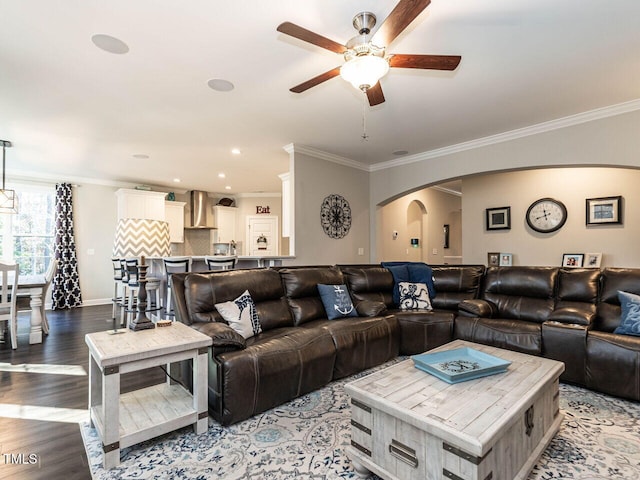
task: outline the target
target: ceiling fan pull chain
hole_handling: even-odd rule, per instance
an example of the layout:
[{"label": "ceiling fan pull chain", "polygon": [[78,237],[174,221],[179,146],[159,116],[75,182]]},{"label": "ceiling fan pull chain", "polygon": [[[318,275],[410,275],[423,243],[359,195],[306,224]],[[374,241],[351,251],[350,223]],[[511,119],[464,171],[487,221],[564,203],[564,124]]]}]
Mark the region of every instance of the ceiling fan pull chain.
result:
[{"label": "ceiling fan pull chain", "polygon": [[367,141],[369,137],[366,132],[366,115],[368,103],[367,105],[367,99],[366,95],[363,95],[363,112],[362,123],[363,131],[362,136],[363,140]]}]

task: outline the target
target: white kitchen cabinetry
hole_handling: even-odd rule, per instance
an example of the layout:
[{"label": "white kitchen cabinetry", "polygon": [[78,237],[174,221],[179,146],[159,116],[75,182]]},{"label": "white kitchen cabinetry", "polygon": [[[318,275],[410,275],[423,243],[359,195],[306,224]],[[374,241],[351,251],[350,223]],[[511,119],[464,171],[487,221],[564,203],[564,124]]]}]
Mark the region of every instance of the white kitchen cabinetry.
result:
[{"label": "white kitchen cabinetry", "polygon": [[168,201],[165,204],[165,220],[169,223],[170,237],[170,243],[184,243],[184,208],[186,204],[184,202]]},{"label": "white kitchen cabinetry", "polygon": [[165,199],[166,193],[129,189],[120,189],[115,192],[117,199],[117,219],[128,218],[160,220],[165,221]]},{"label": "white kitchen cabinetry", "polygon": [[229,243],[232,241],[237,241],[236,234],[237,212],[237,207],[226,207],[217,205],[213,207],[214,217],[214,225],[216,229],[214,232],[214,243]]}]

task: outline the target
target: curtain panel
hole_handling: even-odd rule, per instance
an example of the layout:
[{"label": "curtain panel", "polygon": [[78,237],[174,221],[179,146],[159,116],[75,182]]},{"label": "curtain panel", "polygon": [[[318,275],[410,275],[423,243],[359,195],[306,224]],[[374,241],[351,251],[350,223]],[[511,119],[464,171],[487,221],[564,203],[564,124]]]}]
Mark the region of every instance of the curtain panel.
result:
[{"label": "curtain panel", "polygon": [[52,281],[52,298],[54,310],[73,308],[82,305],[82,300],[77,265],[77,259],[73,223],[72,190],[71,183],[56,184],[56,199],[55,240],[54,251],[58,264],[58,269]]}]

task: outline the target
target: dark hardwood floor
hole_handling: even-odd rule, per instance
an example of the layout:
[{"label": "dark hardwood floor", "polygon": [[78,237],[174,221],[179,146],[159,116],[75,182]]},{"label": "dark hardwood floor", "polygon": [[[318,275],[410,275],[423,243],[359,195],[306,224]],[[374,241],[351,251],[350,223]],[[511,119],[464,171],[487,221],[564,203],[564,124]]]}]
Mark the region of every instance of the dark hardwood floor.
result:
[{"label": "dark hardwood floor", "polygon": [[[18,348],[12,351],[8,343],[0,344],[0,479],[25,480],[71,480],[91,478],[78,423],[51,421],[51,415],[47,410],[27,416],[35,418],[9,418],[16,405],[34,407],[54,407],[58,409],[86,410],[88,402],[88,349],[84,339],[86,333],[111,329],[111,305],[78,308],[66,311],[47,311],[51,333],[43,338],[43,344],[33,345],[28,344],[29,316],[25,313],[19,313]],[[123,376],[121,390],[127,391],[164,381],[164,373],[158,368],[136,372]],[[20,364],[33,365],[66,365],[83,367],[87,375],[76,375],[6,371]]]}]

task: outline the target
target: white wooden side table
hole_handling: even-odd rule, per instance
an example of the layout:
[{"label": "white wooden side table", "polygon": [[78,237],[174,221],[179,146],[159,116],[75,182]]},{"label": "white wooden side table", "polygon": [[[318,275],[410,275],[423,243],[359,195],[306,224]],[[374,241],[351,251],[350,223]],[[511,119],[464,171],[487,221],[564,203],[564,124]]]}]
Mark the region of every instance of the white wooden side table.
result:
[{"label": "white wooden side table", "polygon": [[[120,463],[120,449],[133,445],[191,424],[197,434],[204,433],[208,427],[207,392],[207,352],[212,342],[211,338],[179,322],[175,322],[171,326],[139,331],[126,330],[126,334],[114,335],[103,332],[87,334],[85,340],[89,348],[89,405],[91,424],[98,432],[103,444],[103,464],[105,468],[112,468]],[[122,394],[120,392],[120,375],[126,373],[166,364],[168,372],[170,364],[191,359],[193,366],[193,395],[181,385],[171,381]]]}]

